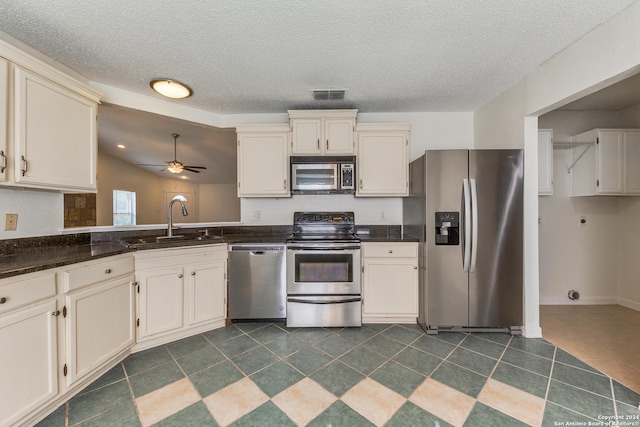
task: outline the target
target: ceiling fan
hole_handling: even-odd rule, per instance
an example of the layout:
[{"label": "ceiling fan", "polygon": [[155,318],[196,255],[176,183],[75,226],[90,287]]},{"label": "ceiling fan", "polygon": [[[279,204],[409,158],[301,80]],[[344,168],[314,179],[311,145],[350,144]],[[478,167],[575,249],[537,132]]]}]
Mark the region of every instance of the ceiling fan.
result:
[{"label": "ceiling fan", "polygon": [[[200,173],[199,169],[204,170],[208,168],[201,166],[193,166],[185,165],[177,160],[177,138],[181,135],[174,133],[171,135],[174,139],[174,160],[170,161],[164,161],[167,165],[165,169],[174,174],[178,174],[186,170],[187,171],[195,173]],[[143,166],[164,166],[166,165],[146,164],[137,164]]]}]

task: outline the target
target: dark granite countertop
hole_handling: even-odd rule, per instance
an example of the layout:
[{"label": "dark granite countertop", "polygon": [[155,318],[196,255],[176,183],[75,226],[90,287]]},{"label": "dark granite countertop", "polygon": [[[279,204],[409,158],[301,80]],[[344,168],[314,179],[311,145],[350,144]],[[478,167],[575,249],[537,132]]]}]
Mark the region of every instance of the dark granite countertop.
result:
[{"label": "dark granite countertop", "polygon": [[365,234],[357,234],[362,243],[371,242],[417,242],[420,240],[416,237],[411,235],[405,234],[391,234],[387,235],[371,234],[369,235]]}]

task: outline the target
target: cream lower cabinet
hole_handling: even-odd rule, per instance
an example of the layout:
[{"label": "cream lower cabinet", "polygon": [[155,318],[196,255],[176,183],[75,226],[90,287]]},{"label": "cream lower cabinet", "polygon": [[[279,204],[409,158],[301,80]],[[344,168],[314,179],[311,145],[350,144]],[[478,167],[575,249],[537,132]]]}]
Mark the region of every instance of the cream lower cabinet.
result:
[{"label": "cream lower cabinet", "polygon": [[225,244],[186,248],[138,251],[135,255],[136,280],[138,284],[138,314],[137,349],[147,348],[198,333],[212,328],[224,326],[226,313],[226,271],[227,249]]},{"label": "cream lower cabinet", "polygon": [[418,248],[417,243],[390,243],[364,242],[362,246],[362,260],[363,300],[362,319],[363,323],[415,323],[418,313]]}]

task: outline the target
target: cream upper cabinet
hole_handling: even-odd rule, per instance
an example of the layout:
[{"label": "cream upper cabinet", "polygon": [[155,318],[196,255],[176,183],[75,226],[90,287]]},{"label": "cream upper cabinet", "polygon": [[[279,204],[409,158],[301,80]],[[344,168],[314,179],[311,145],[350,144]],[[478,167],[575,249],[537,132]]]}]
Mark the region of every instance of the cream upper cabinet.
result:
[{"label": "cream upper cabinet", "polygon": [[8,153],[7,146],[8,100],[8,69],[9,65],[8,61],[1,57],[0,58],[0,182],[6,181],[8,161],[7,157]]},{"label": "cream upper cabinet", "polygon": [[289,125],[276,125],[242,125],[236,127],[238,150],[238,197],[290,197],[289,174]]},{"label": "cream upper cabinet", "polygon": [[553,131],[549,129],[540,129],[538,132],[538,195],[553,195]]},{"label": "cream upper cabinet", "polygon": [[289,110],[289,114],[292,137],[292,155],[353,155],[355,150],[354,141],[354,133],[357,110]]},{"label": "cream upper cabinet", "polygon": [[357,166],[356,170],[357,178],[357,197],[369,196],[374,197],[395,197],[408,195],[408,147],[410,124],[357,124]]},{"label": "cream upper cabinet", "polygon": [[640,194],[640,173],[637,166],[640,161],[640,130],[628,129],[594,129],[572,137],[572,142],[589,143],[591,145],[579,145],[571,149],[571,157],[573,166],[571,170],[571,196],[612,195],[635,195]]}]

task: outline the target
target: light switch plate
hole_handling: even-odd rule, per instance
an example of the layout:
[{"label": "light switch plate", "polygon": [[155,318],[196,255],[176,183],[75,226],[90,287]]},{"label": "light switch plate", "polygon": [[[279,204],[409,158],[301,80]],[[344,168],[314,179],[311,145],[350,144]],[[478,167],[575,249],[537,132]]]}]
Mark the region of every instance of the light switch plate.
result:
[{"label": "light switch plate", "polygon": [[18,214],[6,214],[5,217],[5,225],[4,230],[7,231],[14,231],[18,228],[17,227]]}]

